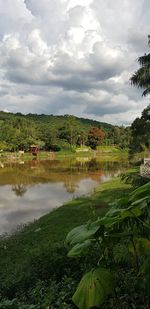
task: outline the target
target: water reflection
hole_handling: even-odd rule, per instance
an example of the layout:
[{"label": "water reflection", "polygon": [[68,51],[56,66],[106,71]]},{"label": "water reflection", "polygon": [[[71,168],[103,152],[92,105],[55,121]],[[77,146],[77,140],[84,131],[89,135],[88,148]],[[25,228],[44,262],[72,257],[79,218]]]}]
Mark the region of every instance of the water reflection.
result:
[{"label": "water reflection", "polygon": [[12,187],[12,191],[17,195],[15,196],[20,196],[20,197],[24,195],[27,190],[26,186],[25,186],[22,184],[17,184],[13,186]]},{"label": "water reflection", "polygon": [[42,160],[44,161],[34,160],[23,163],[25,164],[20,164],[16,162],[9,162],[5,163],[3,168],[0,169],[0,234],[13,231],[19,224],[23,224],[38,218],[67,201],[75,197],[87,194],[99,183],[108,179],[120,172],[124,168],[127,166],[127,162],[103,162],[94,158],[90,160],[89,158],[78,158],[76,159],[71,159],[62,161],[56,160]]}]

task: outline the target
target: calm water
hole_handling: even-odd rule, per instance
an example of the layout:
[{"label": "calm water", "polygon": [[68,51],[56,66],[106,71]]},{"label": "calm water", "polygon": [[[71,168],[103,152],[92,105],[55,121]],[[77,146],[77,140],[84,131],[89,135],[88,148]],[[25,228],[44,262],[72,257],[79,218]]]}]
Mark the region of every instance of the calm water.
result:
[{"label": "calm water", "polygon": [[26,162],[21,161],[17,163],[13,162],[0,165],[0,234],[13,232],[18,226],[34,220],[49,212],[54,208],[61,206],[65,202],[79,196],[89,194],[99,183],[107,180],[116,175],[126,168],[128,162],[102,162],[98,159],[76,158],[76,159],[60,161],[42,160],[44,161],[34,160]]}]

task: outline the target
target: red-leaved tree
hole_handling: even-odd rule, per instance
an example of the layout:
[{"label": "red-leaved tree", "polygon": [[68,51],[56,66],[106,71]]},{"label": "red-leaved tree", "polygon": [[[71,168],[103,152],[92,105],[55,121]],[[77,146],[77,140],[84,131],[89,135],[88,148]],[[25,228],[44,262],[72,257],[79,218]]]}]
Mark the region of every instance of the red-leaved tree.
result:
[{"label": "red-leaved tree", "polygon": [[105,137],[105,133],[100,129],[96,127],[93,127],[89,130],[88,135],[88,139],[87,143],[92,149],[96,149],[97,146],[100,145]]}]

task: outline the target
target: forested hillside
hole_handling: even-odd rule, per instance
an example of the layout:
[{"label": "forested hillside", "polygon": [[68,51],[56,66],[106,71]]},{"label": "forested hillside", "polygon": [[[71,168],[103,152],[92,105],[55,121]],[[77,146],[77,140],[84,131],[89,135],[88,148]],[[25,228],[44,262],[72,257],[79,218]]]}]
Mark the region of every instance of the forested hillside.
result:
[{"label": "forested hillside", "polygon": [[[130,129],[96,121],[72,116],[68,115],[62,116],[29,114],[25,115],[18,113],[14,114],[1,111],[0,114],[0,150],[14,151],[23,150],[28,151],[31,145],[37,145],[44,150],[52,150],[56,151],[63,150],[67,150],[71,147],[86,145],[95,147],[99,145],[116,145],[122,148],[128,147],[130,139]],[[91,128],[93,136],[91,140]]]}]

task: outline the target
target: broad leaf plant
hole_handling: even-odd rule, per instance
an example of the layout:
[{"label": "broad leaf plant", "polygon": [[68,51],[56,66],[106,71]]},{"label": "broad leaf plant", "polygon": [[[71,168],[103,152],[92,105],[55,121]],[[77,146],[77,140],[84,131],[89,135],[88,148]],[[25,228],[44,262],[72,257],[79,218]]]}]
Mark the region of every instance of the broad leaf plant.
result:
[{"label": "broad leaf plant", "polygon": [[114,203],[104,217],[98,219],[94,222],[88,222],[87,224],[77,227],[70,231],[66,238],[66,244],[69,250],[68,257],[73,258],[77,258],[88,254],[89,250],[93,250],[93,255],[99,253],[97,264],[97,267],[93,268],[83,276],[72,299],[76,306],[80,309],[88,309],[102,305],[108,297],[110,295],[114,293],[116,298],[116,288],[119,283],[119,264],[125,261],[134,269],[141,283],[143,283],[145,290],[149,290],[150,282],[150,200],[150,181],[148,183],[136,189],[126,197],[123,198]]}]

